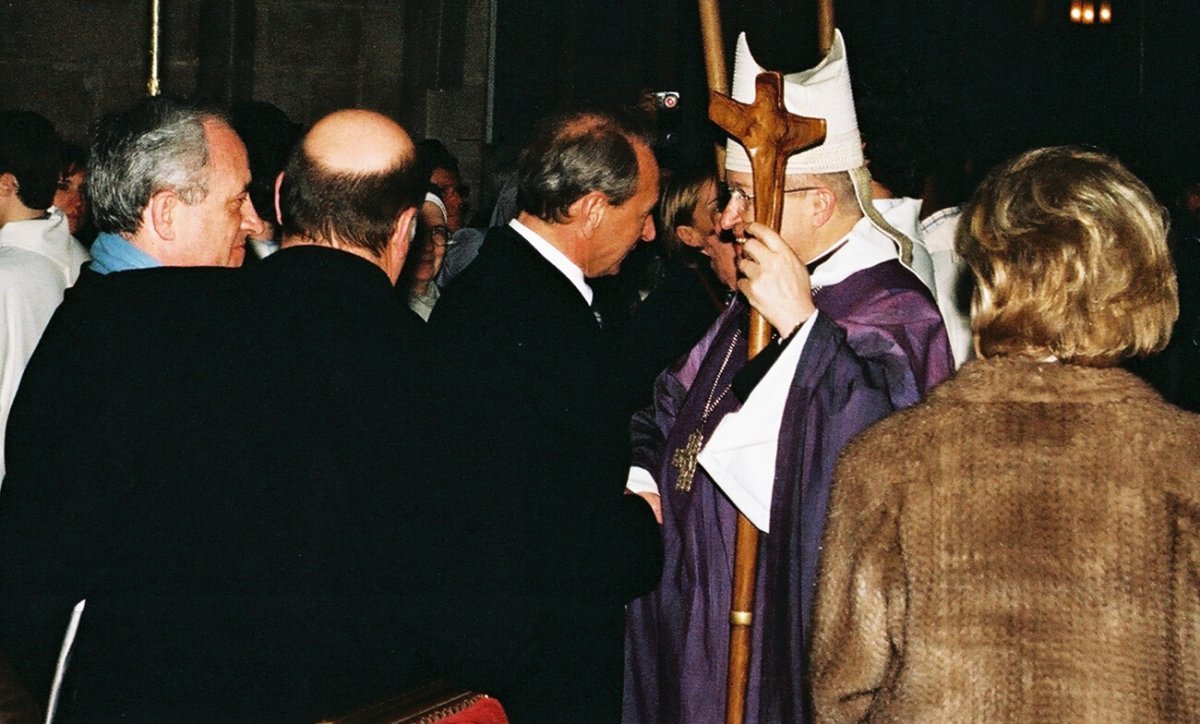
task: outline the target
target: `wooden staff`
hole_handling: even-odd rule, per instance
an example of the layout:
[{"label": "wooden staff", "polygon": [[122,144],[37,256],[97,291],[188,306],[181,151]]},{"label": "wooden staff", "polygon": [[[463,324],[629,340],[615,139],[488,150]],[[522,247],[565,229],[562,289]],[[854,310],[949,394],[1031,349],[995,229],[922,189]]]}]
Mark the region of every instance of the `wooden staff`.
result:
[{"label": "wooden staff", "polygon": [[818,0],[818,44],[821,57],[827,55],[832,47],[835,27],[835,22],[833,0]]},{"label": "wooden staff", "polygon": [[[710,93],[709,117],[745,147],[751,162],[756,203],[755,219],[778,232],[781,227],[785,169],[788,157],[794,153],[822,142],[825,138],[826,124],[823,119],[806,118],[788,113],[784,104],[782,76],[774,71],[757,75],[755,101],[748,106],[719,93]],[[750,651],[750,643],[759,533],[747,517],[739,514],[736,535],[727,698],[726,723],[740,724],[744,719]],[[771,327],[756,310],[751,310],[748,355],[751,359],[770,343]]]},{"label": "wooden staff", "polygon": [[[710,93],[716,92],[728,95],[729,91],[728,73],[724,53],[723,37],[719,7],[719,0],[698,0],[700,24],[704,51],[707,86]],[[717,143],[714,148],[716,167],[719,173],[724,167],[725,150],[723,143]]]}]

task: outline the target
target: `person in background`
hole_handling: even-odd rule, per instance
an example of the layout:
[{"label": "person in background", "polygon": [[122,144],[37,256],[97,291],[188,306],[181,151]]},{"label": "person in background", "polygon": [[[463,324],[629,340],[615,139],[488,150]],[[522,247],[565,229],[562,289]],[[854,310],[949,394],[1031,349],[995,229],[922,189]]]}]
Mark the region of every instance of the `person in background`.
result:
[{"label": "person in background", "polygon": [[419,213],[417,232],[398,286],[405,296],[409,308],[427,322],[440,295],[440,289],[436,280],[444,259],[450,235],[446,209],[440,198],[432,192],[427,192]]},{"label": "person in background", "polygon": [[245,145],[252,177],[248,189],[251,201],[263,221],[262,232],[248,236],[244,264],[253,264],[278,250],[281,232],[273,196],[277,177],[282,170],[293,148],[301,137],[301,128],[274,104],[258,101],[246,101],[233,106],[230,113],[231,124]]},{"label": "person in background", "polygon": [[668,366],[691,349],[732,299],[736,285],[735,244],[724,239],[718,229],[720,212],[719,185],[714,169],[701,167],[675,171],[666,182],[660,196],[656,242],[660,247],[661,259],[653,286],[633,310],[628,320],[616,330],[624,371],[627,375],[628,411],[631,415],[652,402],[654,379]]},{"label": "person in background", "polygon": [[928,103],[903,64],[889,58],[888,62],[866,62],[859,66],[853,79],[856,111],[864,143],[864,152],[872,178],[871,193],[875,207],[887,222],[914,240],[914,265],[920,263],[930,272],[922,275],[931,286],[945,325],[957,367],[972,355],[967,294],[970,276],[965,264],[954,251],[953,244],[959,208],[941,209],[925,207],[922,198],[930,166],[929,149],[934,139],[929,137]]},{"label": "person in background", "polygon": [[38,114],[25,111],[0,111],[0,482],[5,474],[4,440],[7,420],[22,374],[52,315],[63,298],[64,290],[75,283],[81,268],[89,259],[86,249],[70,235],[68,220],[61,209],[52,206],[59,178],[60,144],[51,122]]},{"label": "person in background", "polygon": [[429,180],[443,201],[447,211],[447,224],[452,234],[463,228],[468,209],[466,200],[470,190],[462,181],[458,160],[440,140],[429,138],[416,143],[420,160],[429,168]]},{"label": "person in background", "polygon": [[1179,307],[1166,237],[1165,214],[1146,186],[1114,158],[1081,147],[1030,150],[991,172],[965,208],[956,246],[975,276],[971,326],[979,359],[968,362],[922,404],[884,420],[850,444],[838,465],[822,559],[811,660],[817,722],[902,721],[1194,721],[1200,706],[1200,523],[1200,418],[1166,404],[1151,388],[1118,366],[1123,359],[1154,353],[1166,344]]},{"label": "person in background", "polygon": [[[676,171],[666,183],[661,195],[659,214],[660,237],[664,245],[687,260],[687,265],[699,272],[706,269],[712,273],[703,277],[706,288],[711,288],[714,305],[723,310],[731,291],[737,289],[736,246],[720,233],[719,223],[721,212],[728,201],[728,189],[722,184],[713,169],[693,168]],[[688,254],[689,248],[707,259],[706,265],[695,264],[698,260]]]},{"label": "person in background", "polygon": [[86,151],[82,146],[67,143],[63,145],[61,165],[53,203],[67,217],[70,234],[86,246],[90,245],[95,233],[91,223],[88,200],[85,193],[86,165]]}]

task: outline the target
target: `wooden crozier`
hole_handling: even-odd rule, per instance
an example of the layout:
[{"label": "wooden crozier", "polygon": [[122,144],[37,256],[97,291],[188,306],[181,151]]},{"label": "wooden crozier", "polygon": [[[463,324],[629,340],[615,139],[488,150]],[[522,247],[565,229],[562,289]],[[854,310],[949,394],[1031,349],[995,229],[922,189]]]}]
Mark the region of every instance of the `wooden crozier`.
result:
[{"label": "wooden crozier", "polygon": [[[782,77],[778,72],[763,72],[756,77],[756,95],[753,104],[743,104],[717,92],[710,92],[709,115],[712,120],[745,147],[751,162],[755,200],[755,220],[778,232],[781,226],[785,168],[788,157],[794,153],[822,142],[826,133],[826,120],[809,118],[788,113],[784,104]],[[740,724],[744,719],[759,535],[758,531],[744,515],[739,514],[735,547],[735,567],[732,594],[731,627],[726,717],[727,724]],[[770,342],[771,327],[755,310],[751,310],[750,319],[748,357],[753,358]]]}]

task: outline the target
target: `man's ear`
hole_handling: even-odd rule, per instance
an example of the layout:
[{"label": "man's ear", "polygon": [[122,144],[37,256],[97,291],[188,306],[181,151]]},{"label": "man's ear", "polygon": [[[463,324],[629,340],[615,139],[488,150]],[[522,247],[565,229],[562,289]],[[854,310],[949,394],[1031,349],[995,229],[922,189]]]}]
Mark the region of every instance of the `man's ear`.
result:
[{"label": "man's ear", "polygon": [[279,222],[281,226],[283,221],[283,216],[280,210],[280,190],[284,177],[284,173],[282,170],[275,179],[273,202],[274,200],[275,217]]},{"label": "man's ear", "polygon": [[584,233],[587,238],[591,237],[599,226],[609,205],[609,201],[605,194],[594,189],[578,199],[571,207],[571,216],[582,219]]},{"label": "man's ear", "polygon": [[143,223],[148,223],[157,237],[166,240],[174,240],[175,236],[174,222],[177,209],[180,200],[173,190],[162,190],[152,195],[148,202],[145,210]]},{"label": "man's ear", "polygon": [[384,254],[383,262],[385,271],[388,275],[393,285],[395,285],[403,268],[413,240],[417,231],[416,207],[412,207],[399,214]]},{"label": "man's ear", "polygon": [[19,185],[14,174],[10,172],[0,173],[0,196],[10,196],[15,195],[19,189]]},{"label": "man's ear", "polygon": [[689,225],[677,225],[674,230],[675,236],[684,244],[693,248],[701,248],[703,245],[703,239],[697,230],[693,227]]},{"label": "man's ear", "polygon": [[814,228],[820,228],[830,221],[837,209],[837,198],[831,190],[824,188],[820,188],[812,191],[809,195],[813,197],[812,214],[812,219]]}]

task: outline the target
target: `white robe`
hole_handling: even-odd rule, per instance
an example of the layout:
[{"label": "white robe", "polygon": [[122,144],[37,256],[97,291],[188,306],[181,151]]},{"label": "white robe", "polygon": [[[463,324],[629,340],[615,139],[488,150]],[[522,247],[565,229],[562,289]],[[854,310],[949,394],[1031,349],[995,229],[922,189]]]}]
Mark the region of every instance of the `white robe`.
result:
[{"label": "white robe", "polygon": [[81,265],[91,260],[86,249],[69,234],[67,218],[58,210],[51,207],[48,218],[8,223],[0,227],[0,481],[4,473],[3,442],[8,416],[22,373],[50,318],[62,300],[65,289],[73,285],[79,274]]}]

